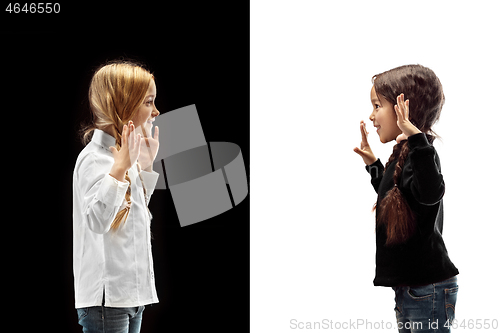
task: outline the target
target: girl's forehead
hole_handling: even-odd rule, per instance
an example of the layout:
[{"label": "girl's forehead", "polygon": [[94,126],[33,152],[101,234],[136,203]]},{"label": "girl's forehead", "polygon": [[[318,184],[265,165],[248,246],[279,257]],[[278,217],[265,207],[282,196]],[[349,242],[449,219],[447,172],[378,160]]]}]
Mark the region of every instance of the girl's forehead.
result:
[{"label": "girl's forehead", "polygon": [[156,87],[155,80],[151,79],[151,80],[148,90],[148,94],[151,94],[156,95]]},{"label": "girl's forehead", "polygon": [[370,96],[372,101],[378,101],[378,97],[375,90],[374,86],[372,86]]}]

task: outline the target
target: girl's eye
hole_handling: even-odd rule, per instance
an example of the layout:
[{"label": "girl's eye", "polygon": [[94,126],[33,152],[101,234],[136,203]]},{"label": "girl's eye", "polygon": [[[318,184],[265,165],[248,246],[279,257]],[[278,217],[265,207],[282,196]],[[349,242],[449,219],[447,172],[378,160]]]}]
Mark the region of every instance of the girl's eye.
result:
[{"label": "girl's eye", "polygon": [[381,105],[375,104],[375,108],[378,109],[380,106]]}]

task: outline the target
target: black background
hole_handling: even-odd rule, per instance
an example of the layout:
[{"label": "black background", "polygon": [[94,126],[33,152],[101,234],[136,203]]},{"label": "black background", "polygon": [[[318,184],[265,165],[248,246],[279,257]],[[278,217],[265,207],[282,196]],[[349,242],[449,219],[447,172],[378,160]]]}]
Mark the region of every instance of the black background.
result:
[{"label": "black background", "polygon": [[[89,82],[95,68],[108,60],[125,57],[144,62],[155,75],[158,93],[156,104],[161,113],[192,104],[196,105],[207,141],[225,141],[237,143],[241,148],[249,181],[249,114],[250,110],[249,89],[249,1],[208,2],[200,1],[180,4],[139,2],[130,4],[126,2],[107,6],[62,4],[60,14],[8,14],[2,9],[2,116],[3,130],[0,139],[3,145],[2,168],[5,178],[3,189],[9,199],[4,203],[3,232],[4,275],[8,281],[4,302],[11,309],[8,323],[19,327],[14,331],[31,331],[45,328],[52,332],[81,332],[74,307],[72,260],[72,173],[77,156],[83,147],[77,133],[81,122],[89,115],[87,96]],[[249,248],[250,196],[232,210],[208,220],[181,229],[169,190],[157,190],[151,200],[153,247],[157,291],[160,303],[145,307],[142,332],[245,332],[249,331]]]}]

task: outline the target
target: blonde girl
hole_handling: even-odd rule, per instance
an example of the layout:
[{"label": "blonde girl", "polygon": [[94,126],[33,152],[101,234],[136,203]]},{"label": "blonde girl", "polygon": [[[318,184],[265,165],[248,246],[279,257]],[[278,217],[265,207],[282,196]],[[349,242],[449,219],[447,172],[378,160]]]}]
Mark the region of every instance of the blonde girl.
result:
[{"label": "blonde girl", "polygon": [[86,145],[77,158],[73,178],[73,251],[75,302],[79,323],[83,328],[83,332],[139,332],[145,305],[158,302],[155,286],[151,245],[150,224],[151,216],[147,207],[159,175],[151,169],[159,147],[159,128],[155,128],[154,138],[151,134],[154,119],[160,114],[154,103],[156,96],[156,86],[154,76],[139,64],[125,61],[113,61],[96,70],[90,83],[89,100],[92,113],[92,123],[83,130],[82,140]]},{"label": "blonde girl", "polygon": [[370,118],[382,143],[396,141],[393,152],[385,166],[375,156],[368,143],[366,125],[362,120],[360,126],[362,141],[360,147],[353,150],[362,157],[371,176],[371,182],[378,195],[376,206],[376,272],[374,282],[376,286],[392,287],[395,292],[395,308],[399,332],[448,332],[454,318],[458,288],[456,276],[459,272],[450,259],[443,238],[443,199],[445,188],[439,157],[432,143],[436,137],[432,129],[433,124],[438,120],[445,100],[441,83],[432,70],[420,65],[409,65],[395,68],[374,76],[370,97],[373,108]]}]

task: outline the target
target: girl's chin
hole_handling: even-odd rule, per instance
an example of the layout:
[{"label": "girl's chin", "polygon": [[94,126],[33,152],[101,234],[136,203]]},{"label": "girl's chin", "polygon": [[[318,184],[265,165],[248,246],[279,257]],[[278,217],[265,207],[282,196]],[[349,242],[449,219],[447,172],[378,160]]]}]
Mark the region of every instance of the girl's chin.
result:
[{"label": "girl's chin", "polygon": [[396,138],[395,137],[391,138],[389,138],[382,133],[380,132],[382,131],[378,130],[377,133],[379,136],[379,138],[382,143],[386,143],[396,140]]},{"label": "girl's chin", "polygon": [[380,136],[380,140],[382,143],[386,143],[396,140],[395,138],[389,139],[381,137]]},{"label": "girl's chin", "polygon": [[386,140],[388,139],[384,136],[379,134],[379,138],[382,143],[386,143],[391,141],[393,140]]}]

